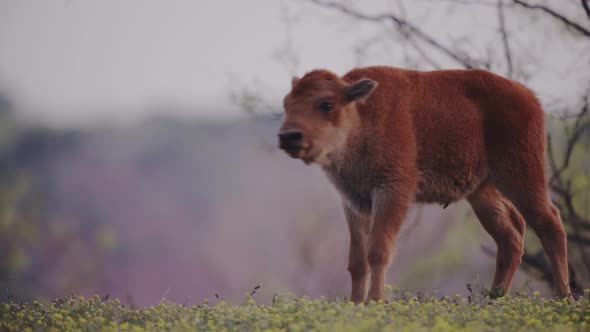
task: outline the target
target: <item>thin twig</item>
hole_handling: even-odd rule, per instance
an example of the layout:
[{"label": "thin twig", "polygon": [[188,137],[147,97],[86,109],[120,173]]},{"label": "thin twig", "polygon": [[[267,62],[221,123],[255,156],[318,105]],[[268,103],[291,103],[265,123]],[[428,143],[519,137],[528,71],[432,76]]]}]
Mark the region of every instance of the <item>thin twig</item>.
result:
[{"label": "thin twig", "polygon": [[[561,166],[558,166],[553,150],[553,144],[550,134],[547,138],[547,148],[550,165],[553,172],[549,182],[554,193],[559,197],[558,206],[567,215],[564,219],[572,228],[568,235],[568,240],[577,246],[584,266],[588,273],[590,273],[590,258],[587,253],[586,249],[590,244],[590,239],[581,234],[585,231],[590,231],[590,220],[583,218],[578,212],[573,203],[574,197],[571,186],[571,182],[564,179],[564,171],[569,167],[574,148],[579,142],[586,130],[590,129],[590,122],[587,118],[590,106],[587,97],[585,97],[583,106],[576,116],[572,127],[572,131],[568,136]],[[567,120],[562,120],[565,124]]]},{"label": "thin twig", "polygon": [[373,22],[377,22],[392,21],[402,32],[402,34],[407,33],[414,35],[417,38],[428,44],[466,68],[475,68],[479,67],[476,61],[466,55],[454,51],[449,47],[436,40],[436,39],[413,24],[394,14],[390,14],[370,15],[362,13],[340,3],[331,1],[315,0],[309,0],[313,3],[322,7],[335,9],[347,15],[359,20]]},{"label": "thin twig", "polygon": [[[539,10],[544,12],[550,16],[560,21],[570,27],[574,29],[586,37],[590,37],[590,31],[584,27],[552,9],[543,5],[531,4],[521,0],[513,0],[513,3],[521,6],[528,9],[532,9]],[[587,6],[584,0],[581,1]]]},{"label": "thin twig", "polygon": [[582,6],[583,7],[585,12],[589,19],[590,19],[590,6],[587,0],[581,0]]},{"label": "thin twig", "polygon": [[564,155],[562,165],[558,168],[553,151],[551,137],[552,136],[548,135],[548,153],[550,162],[554,172],[550,179],[550,183],[553,183],[556,179],[560,178],[563,171],[568,168],[574,148],[582,137],[585,131],[590,129],[590,121],[587,121],[586,116],[589,112],[590,106],[587,98],[586,97],[581,111],[576,115],[574,124],[573,125],[573,132],[569,137],[566,144],[565,154]]},{"label": "thin twig", "polygon": [[497,8],[499,24],[499,28],[504,50],[504,56],[506,61],[507,67],[507,75],[510,79],[512,77],[513,69],[511,50],[509,45],[508,34],[506,29],[503,0],[497,0]]},{"label": "thin twig", "polygon": [[492,7],[496,7],[496,5],[492,0],[488,1],[482,0],[437,0],[435,1],[429,0],[427,1],[436,2],[449,2],[462,5],[472,5],[481,6]]}]

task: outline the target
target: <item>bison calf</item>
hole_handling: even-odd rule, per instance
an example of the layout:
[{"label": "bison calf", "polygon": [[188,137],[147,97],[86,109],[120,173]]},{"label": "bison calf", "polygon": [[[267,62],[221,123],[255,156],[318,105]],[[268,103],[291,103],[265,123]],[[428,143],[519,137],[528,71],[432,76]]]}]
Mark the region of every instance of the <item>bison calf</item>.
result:
[{"label": "bison calf", "polygon": [[[544,170],[545,149],[544,114],[538,101],[528,89],[517,83],[482,70],[451,70],[422,72],[386,67],[356,68],[341,78],[326,70],[313,70],[300,79],[293,78],[291,92],[284,98],[285,118],[279,133],[280,147],[294,158],[320,165],[341,195],[350,232],[349,270],[352,278],[351,300],[357,303],[382,298],[386,271],[389,265],[395,239],[411,202],[449,204],[464,198],[470,203],[481,223],[497,244],[496,271],[492,287],[503,293],[508,291],[523,252],[523,241],[526,221],[538,235],[551,263],[555,290],[562,296],[569,296],[566,244],[566,236],[557,208],[550,202]],[[370,286],[367,300],[366,285],[370,275]]]}]

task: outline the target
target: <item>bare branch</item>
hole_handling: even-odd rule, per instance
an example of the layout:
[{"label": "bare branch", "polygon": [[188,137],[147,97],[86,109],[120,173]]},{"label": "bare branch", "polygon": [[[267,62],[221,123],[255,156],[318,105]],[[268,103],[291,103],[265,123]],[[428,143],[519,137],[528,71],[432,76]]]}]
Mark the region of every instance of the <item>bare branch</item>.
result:
[{"label": "bare branch", "polygon": [[[569,167],[574,148],[577,146],[586,130],[590,129],[590,122],[587,118],[590,106],[589,105],[588,97],[586,96],[581,110],[578,112],[572,125],[572,131],[568,133],[563,160],[560,167],[558,165],[553,150],[553,144],[550,134],[547,138],[548,145],[547,150],[550,164],[553,174],[550,180],[551,189],[559,198],[556,204],[565,214],[564,222],[571,226],[571,231],[568,231],[568,239],[572,244],[577,246],[578,252],[583,262],[582,266],[590,273],[590,257],[587,253],[587,248],[590,244],[590,239],[584,233],[590,231],[590,220],[583,217],[576,209],[573,202],[575,193],[572,190],[570,181],[564,178],[564,171]],[[564,125],[572,119],[562,119]]]},{"label": "bare branch", "polygon": [[581,0],[582,6],[584,9],[589,19],[590,19],[590,6],[587,0]]},{"label": "bare branch", "polygon": [[[586,37],[590,37],[590,31],[584,27],[552,9],[543,5],[531,4],[521,0],[513,0],[513,3],[525,8],[530,9],[539,10],[544,12],[555,19],[560,21],[570,27],[574,29]],[[582,0],[583,4],[588,5],[584,0]]]},{"label": "bare branch", "polygon": [[513,67],[512,61],[511,50],[509,45],[508,34],[506,28],[505,22],[504,7],[503,0],[497,0],[497,8],[499,24],[499,28],[502,39],[504,51],[504,54],[507,66],[507,76],[512,79]]},{"label": "bare branch", "polygon": [[567,235],[568,241],[569,241],[581,244],[585,246],[590,246],[590,238],[581,236],[582,235]]},{"label": "bare branch", "polygon": [[298,19],[299,19],[298,14],[290,12],[288,7],[282,1],[280,4],[281,20],[284,24],[284,41],[283,46],[275,50],[272,56],[289,71],[289,74],[293,76],[297,74],[301,60],[299,54],[295,51],[293,39],[293,28],[296,24]]},{"label": "bare branch", "polygon": [[562,172],[566,170],[569,166],[574,147],[575,147],[585,131],[590,129],[590,121],[585,121],[587,113],[589,112],[590,106],[587,98],[586,97],[581,111],[576,116],[573,128],[573,132],[569,137],[567,141],[564,155],[562,165],[558,168],[553,151],[551,138],[548,134],[548,153],[551,166],[554,172],[550,179],[550,183],[554,183],[558,179],[560,179]]},{"label": "bare branch", "polygon": [[488,1],[482,0],[439,0],[437,1],[442,1],[449,2],[462,5],[474,5],[479,6],[496,7],[496,5],[493,1],[493,0]]},{"label": "bare branch", "polygon": [[[557,165],[556,159],[553,150],[553,142],[551,134],[547,133],[547,152],[550,165],[550,166],[554,173],[553,172],[551,179],[548,181],[551,183],[559,176],[558,172],[559,167]],[[559,171],[560,174],[562,172],[560,171]]]},{"label": "bare branch", "polygon": [[410,44],[416,51],[433,69],[438,70],[442,69],[442,66],[440,65],[433,59],[427,53],[415,40],[407,40]]},{"label": "bare branch", "polygon": [[430,35],[423,31],[415,25],[394,14],[390,14],[370,15],[362,13],[340,3],[331,1],[315,0],[309,0],[313,3],[322,7],[335,9],[349,16],[359,20],[371,22],[382,22],[389,21],[394,23],[403,34],[411,34],[422,41],[444,54],[465,68],[475,68],[479,67],[476,61],[471,58],[467,55],[456,52],[449,47],[436,40]]},{"label": "bare branch", "polygon": [[553,280],[550,266],[544,258],[542,249],[533,254],[530,254],[525,251],[521,259],[524,264],[520,265],[526,270],[540,274],[539,278],[544,281],[551,285],[553,284]]},{"label": "bare branch", "polygon": [[[442,68],[428,53],[419,43],[418,41],[411,37],[408,31],[401,31],[401,33],[404,37],[410,46],[414,48],[414,49],[433,69],[438,70]],[[406,16],[406,11],[404,5],[403,7],[403,2],[399,2],[398,4],[400,8],[401,15],[403,20],[407,21]]]}]

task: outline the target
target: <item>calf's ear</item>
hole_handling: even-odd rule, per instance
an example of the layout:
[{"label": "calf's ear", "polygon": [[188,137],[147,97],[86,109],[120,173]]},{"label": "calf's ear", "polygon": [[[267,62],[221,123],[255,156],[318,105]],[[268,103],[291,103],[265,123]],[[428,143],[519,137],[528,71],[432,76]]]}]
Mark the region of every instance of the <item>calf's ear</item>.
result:
[{"label": "calf's ear", "polygon": [[363,99],[370,95],[372,91],[376,88],[377,82],[373,80],[369,79],[362,79],[355,82],[348,86],[345,90],[345,97],[347,101],[351,102],[357,100]]},{"label": "calf's ear", "polygon": [[291,87],[293,87],[297,84],[300,79],[299,77],[295,76],[293,76],[291,82]]}]

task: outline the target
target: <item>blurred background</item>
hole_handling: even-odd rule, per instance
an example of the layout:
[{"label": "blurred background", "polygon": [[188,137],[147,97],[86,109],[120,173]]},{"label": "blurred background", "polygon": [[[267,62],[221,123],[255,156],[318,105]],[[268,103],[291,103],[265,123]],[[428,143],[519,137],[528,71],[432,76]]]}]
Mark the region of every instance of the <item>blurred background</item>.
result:
[{"label": "blurred background", "polygon": [[[289,91],[291,76],[323,67],[342,75],[355,66],[388,65],[420,70],[456,68],[484,68],[521,82],[535,90],[547,111],[548,169],[554,202],[559,205],[568,233],[573,288],[590,287],[590,123],[588,113],[590,93],[590,9],[586,0],[393,0],[389,1],[257,0],[185,1],[125,0],[0,0],[0,299],[45,299],[71,295],[109,295],[130,304],[149,305],[164,299],[190,304],[221,297],[234,302],[260,284],[254,299],[266,304],[276,292],[341,298],[349,293],[347,228],[337,194],[317,167],[306,166],[276,149],[276,133],[281,121],[281,99]],[[387,282],[415,292],[445,295],[467,294],[466,283],[491,284],[495,265],[495,246],[464,201],[448,207],[413,205],[398,240],[394,261]],[[525,254],[512,291],[541,291],[546,297],[551,295],[549,265],[534,234],[527,231]]]}]

